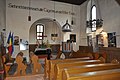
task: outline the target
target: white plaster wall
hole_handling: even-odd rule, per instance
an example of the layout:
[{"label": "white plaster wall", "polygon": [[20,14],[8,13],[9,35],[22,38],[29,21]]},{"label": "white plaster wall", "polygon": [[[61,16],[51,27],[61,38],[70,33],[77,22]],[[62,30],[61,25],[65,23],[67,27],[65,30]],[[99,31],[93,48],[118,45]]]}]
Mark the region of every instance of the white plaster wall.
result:
[{"label": "white plaster wall", "polygon": [[[120,13],[120,7],[118,3],[114,0],[98,0],[101,14],[103,21],[103,30],[108,33],[112,32],[116,32],[117,35],[120,35],[120,30],[119,32],[120,28],[120,15],[119,17]],[[81,25],[80,28],[81,26],[80,33],[80,39],[81,37],[80,45],[87,45],[87,41],[86,36],[87,35],[85,31],[86,27],[86,23],[87,17],[86,19],[87,15],[86,16],[87,10],[86,12],[87,8],[87,2],[83,3],[80,7],[80,16],[81,14],[80,18],[80,22],[81,20],[80,25]],[[117,40],[117,47],[120,47],[120,36],[115,37],[117,38],[116,42]],[[97,17],[99,17],[99,15],[97,12]]]},{"label": "white plaster wall", "polygon": [[[101,12],[102,17],[104,21],[103,28],[103,30],[109,33],[112,32],[116,32],[117,35],[120,35],[120,7],[118,3],[114,0],[100,0],[99,2],[101,3],[99,4],[103,6],[100,6]],[[116,42],[117,40],[117,47],[120,47],[120,36],[115,37],[117,38]]]},{"label": "white plaster wall", "polygon": [[[7,23],[7,33],[11,30],[13,32],[17,35],[19,34],[20,37],[28,40],[29,38],[29,29],[30,27],[33,23],[34,22],[39,19],[42,18],[54,18],[54,14],[52,13],[43,12],[35,11],[31,11],[31,13],[32,21],[28,22],[30,21],[27,21],[28,14],[28,10],[18,9],[12,8],[8,8],[8,4],[10,3],[18,5],[28,6],[28,1],[26,0],[27,1],[19,0],[21,1],[17,0],[10,0],[6,2],[6,14],[7,18],[6,16],[7,21],[6,19]],[[53,2],[51,1],[42,1],[36,0],[34,1],[35,2],[31,1],[31,6],[34,7],[38,8],[40,7],[44,7],[49,9],[53,9],[54,5],[53,7]],[[60,24],[62,26],[64,25],[67,19],[68,19],[69,23],[71,22],[71,17],[73,16],[66,14],[55,14],[55,17],[56,19]],[[60,3],[56,2],[56,8],[54,9],[58,10],[71,11],[71,4]],[[77,23],[78,23],[77,20],[79,19],[78,16],[79,13],[76,12],[77,10],[78,12],[79,8],[78,6],[74,6],[76,15],[74,16],[76,19],[76,25],[74,26],[80,26]],[[22,30],[22,34],[21,32]],[[24,34],[26,35],[23,35]]]},{"label": "white plaster wall", "polygon": [[85,4],[80,5],[80,45],[83,46],[87,46],[87,40],[86,27],[87,13],[87,2],[83,3]]},{"label": "white plaster wall", "polygon": [[73,29],[72,34],[76,34],[76,43],[73,44],[73,50],[77,51],[78,49],[79,51],[80,39],[80,30],[81,26],[79,25],[81,24],[80,21],[81,23],[80,16],[81,18],[80,14],[81,16],[80,11],[80,7],[76,8],[73,6],[74,9],[76,13],[79,13],[75,15],[77,16],[73,17],[75,18],[74,22],[75,20],[75,24],[73,25]]},{"label": "white plaster wall", "polygon": [[3,31],[1,30],[6,28],[6,19],[5,21],[6,15],[6,0],[0,0],[0,32]]},{"label": "white plaster wall", "polygon": [[[30,14],[32,18],[32,21],[29,21],[27,20],[29,12],[28,10],[20,9],[13,8],[9,8],[8,5],[10,3],[17,5],[28,6],[29,4],[28,5],[29,1],[28,3],[29,0],[7,0],[6,3],[6,30],[7,36],[10,31],[14,33],[15,36],[19,36],[20,39],[28,40],[29,43],[29,30],[32,24],[36,21],[42,18],[52,18],[52,19],[54,18],[54,14],[52,13],[43,12],[39,11],[32,11],[31,9],[31,14]],[[70,34],[74,33],[76,34],[77,40],[77,45],[74,46],[74,49],[77,50],[79,49],[79,44],[80,40],[79,37],[80,33],[79,35],[80,24],[80,20],[79,16],[80,16],[79,8],[80,10],[79,6],[75,5],[74,8],[75,15],[71,16],[73,15],[64,14],[60,14],[56,13],[55,15],[55,19],[58,21],[61,26],[63,26],[65,23],[68,18],[69,23],[70,23],[73,16],[76,24],[73,25],[73,32]],[[31,7],[39,8],[43,7],[42,8],[54,9],[54,3],[53,1],[43,0],[31,0]],[[60,10],[67,11],[67,12],[72,11],[72,7],[71,4],[62,3],[58,2],[56,2],[55,8],[56,10]],[[25,54],[28,59],[28,51],[26,51]],[[68,35],[64,35],[65,39],[68,38],[69,38]]]},{"label": "white plaster wall", "polygon": [[[61,28],[60,30],[61,26],[57,25],[58,24],[51,22],[45,23],[46,25],[45,29],[45,33],[47,36],[45,39],[46,42],[48,40],[50,44],[61,44],[62,39],[61,35],[62,37]],[[51,38],[51,34],[53,34],[56,33],[58,34],[58,37],[54,42]]]}]

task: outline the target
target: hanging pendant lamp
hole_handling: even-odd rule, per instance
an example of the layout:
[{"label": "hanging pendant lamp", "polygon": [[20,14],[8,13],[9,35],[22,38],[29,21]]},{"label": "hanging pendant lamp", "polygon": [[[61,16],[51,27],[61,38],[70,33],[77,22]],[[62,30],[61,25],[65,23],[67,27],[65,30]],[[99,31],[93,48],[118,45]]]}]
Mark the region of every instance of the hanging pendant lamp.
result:
[{"label": "hanging pendant lamp", "polygon": [[67,22],[63,25],[62,30],[64,32],[72,32],[73,28],[72,30],[72,26],[68,23],[68,20],[65,21]]},{"label": "hanging pendant lamp", "polygon": [[31,21],[30,10],[31,4],[31,0],[29,0],[29,10],[28,21]]},{"label": "hanging pendant lamp", "polygon": [[57,30],[55,23],[56,23],[55,14],[55,0],[54,3],[54,15],[53,24],[53,28],[54,30],[52,34],[51,35],[51,40],[53,40],[55,42],[56,41],[58,37]]}]

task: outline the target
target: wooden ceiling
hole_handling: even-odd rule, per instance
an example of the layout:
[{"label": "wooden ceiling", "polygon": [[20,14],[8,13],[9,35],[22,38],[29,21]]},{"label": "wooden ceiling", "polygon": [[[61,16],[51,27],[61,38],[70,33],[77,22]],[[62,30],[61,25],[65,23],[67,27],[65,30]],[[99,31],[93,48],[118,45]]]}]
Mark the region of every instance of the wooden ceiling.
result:
[{"label": "wooden ceiling", "polygon": [[116,0],[118,3],[120,6],[120,0]]},{"label": "wooden ceiling", "polygon": [[[51,1],[55,1],[67,3],[78,5],[80,5],[86,1],[88,0],[53,0]],[[120,0],[116,0],[119,5],[120,5]]]},{"label": "wooden ceiling", "polygon": [[88,0],[53,0],[51,1],[56,1],[61,2],[68,3],[76,5],[80,5],[86,1]]}]

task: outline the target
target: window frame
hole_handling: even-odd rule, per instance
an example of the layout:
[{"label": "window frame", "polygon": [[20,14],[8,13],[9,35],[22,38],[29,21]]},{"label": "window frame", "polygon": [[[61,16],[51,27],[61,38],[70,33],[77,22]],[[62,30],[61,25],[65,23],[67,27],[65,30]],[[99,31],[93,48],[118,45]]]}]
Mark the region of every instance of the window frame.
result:
[{"label": "window frame", "polygon": [[[44,28],[46,27],[43,24],[38,24],[36,25],[36,38],[37,40],[43,40],[44,39]],[[38,25],[39,25],[39,27],[41,26],[43,26],[43,29],[42,30],[43,32],[40,32],[41,30],[39,30],[39,33],[37,29],[38,29],[37,27],[38,27]],[[40,37],[38,37],[38,34],[40,34],[40,33],[42,34],[40,39]],[[39,29],[41,29],[39,28]]]},{"label": "window frame", "polygon": [[[96,5],[93,5],[91,8],[91,9],[90,13],[92,22],[91,25],[92,23],[91,30],[93,32],[97,31],[95,30],[97,29],[93,30],[93,28],[97,28],[97,27],[93,27],[93,23],[92,16],[92,11],[95,6],[96,10],[96,16],[97,14],[97,10]],[[93,22],[95,22],[95,26],[96,26],[96,21]],[[95,20],[96,20],[96,19],[95,18]]]}]

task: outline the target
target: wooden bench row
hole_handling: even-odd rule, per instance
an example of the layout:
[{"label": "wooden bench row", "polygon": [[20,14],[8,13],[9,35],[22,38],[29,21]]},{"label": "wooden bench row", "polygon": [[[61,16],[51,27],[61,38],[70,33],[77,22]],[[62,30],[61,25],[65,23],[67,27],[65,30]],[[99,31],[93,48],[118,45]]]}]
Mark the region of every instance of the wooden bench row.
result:
[{"label": "wooden bench row", "polygon": [[86,57],[82,58],[77,58],[67,59],[63,59],[51,60],[47,60],[47,57],[45,60],[44,75],[45,78],[49,78],[49,79],[53,77],[54,75],[54,68],[55,64],[59,63],[63,63],[70,62],[79,61],[90,60],[90,58],[89,57]]},{"label": "wooden bench row", "polygon": [[[93,74],[93,72],[96,74],[96,72],[98,72],[103,70],[106,70],[107,71],[107,70],[112,70],[112,69],[114,70],[114,69],[120,69],[120,65],[117,64],[111,64],[110,62],[109,64],[95,64],[95,65],[84,65],[85,66],[73,67],[73,68],[67,68],[63,70],[62,77],[61,80],[71,80],[72,79],[73,80],[74,78],[80,78],[80,74],[85,73],[88,74],[87,72],[89,72],[90,75]],[[97,71],[95,72],[95,71]],[[92,72],[90,73],[90,72]],[[107,73],[106,73],[107,74]],[[75,75],[75,76],[74,76]]]},{"label": "wooden bench row", "polygon": [[[14,63],[14,61],[12,64],[6,63],[5,64],[6,60],[4,56],[2,56],[4,65],[4,69],[6,74],[6,76],[25,76],[26,74],[26,70],[28,65],[23,63],[23,57],[19,55],[18,55],[15,60],[18,66],[17,65],[16,71],[13,75],[9,75],[8,73],[12,65],[13,67]],[[36,55],[32,55],[31,59],[30,57],[31,61],[32,66],[33,64],[32,70],[32,74],[36,74],[40,73],[41,67],[41,65],[38,61],[38,57]]]},{"label": "wooden bench row", "polygon": [[76,75],[77,74],[69,75],[69,77],[65,77],[64,75],[63,80],[119,80],[120,78],[120,69],[111,69],[109,70],[95,71],[90,72],[80,73]]},{"label": "wooden bench row", "polygon": [[92,64],[97,64],[104,63],[99,60],[87,60],[85,61],[78,61],[65,63],[60,63],[56,64],[54,68],[55,68],[54,73],[55,73],[54,77],[55,75],[55,80],[63,80],[61,79],[62,77],[62,72],[64,68],[67,68],[77,66],[87,65]]},{"label": "wooden bench row", "polygon": [[[100,71],[113,70],[113,73],[115,68],[116,69],[120,69],[120,65],[119,64],[105,63],[101,62],[103,61],[97,60],[91,60],[91,59],[87,57],[82,57],[84,58],[75,58],[71,59],[57,60],[47,60],[46,58],[45,65],[45,77],[49,79],[50,80],[79,80],[77,79],[82,80],[90,80],[86,78],[87,79],[82,79],[81,76],[78,76],[84,73],[90,72],[97,71],[95,72]],[[117,76],[115,74],[115,77],[116,78]],[[99,79],[102,80],[104,79]],[[107,73],[106,74],[107,76]],[[116,74],[118,73],[115,73]]]}]

